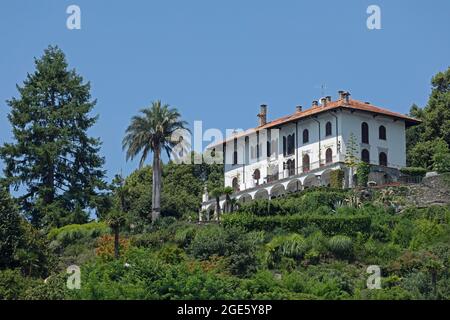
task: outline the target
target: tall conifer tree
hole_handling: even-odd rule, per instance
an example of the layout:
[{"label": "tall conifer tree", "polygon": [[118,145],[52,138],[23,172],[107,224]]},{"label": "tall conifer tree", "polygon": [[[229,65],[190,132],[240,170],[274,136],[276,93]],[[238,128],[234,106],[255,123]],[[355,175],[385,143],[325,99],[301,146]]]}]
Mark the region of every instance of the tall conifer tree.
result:
[{"label": "tall conifer tree", "polygon": [[71,223],[84,223],[88,217],[87,208],[92,207],[99,190],[104,188],[104,172],[101,168],[105,160],[99,156],[100,140],[89,136],[87,132],[95,123],[98,117],[89,115],[97,102],[91,99],[89,82],[85,83],[75,70],[69,70],[64,53],[57,47],[48,46],[42,57],[35,60],[35,72],[28,75],[22,86],[17,86],[19,97],[6,101],[11,109],[8,117],[13,129],[13,142],[4,144],[0,149],[0,157],[6,162],[4,171],[7,184],[17,190],[24,190],[19,200],[22,209],[34,225],[60,226]]}]

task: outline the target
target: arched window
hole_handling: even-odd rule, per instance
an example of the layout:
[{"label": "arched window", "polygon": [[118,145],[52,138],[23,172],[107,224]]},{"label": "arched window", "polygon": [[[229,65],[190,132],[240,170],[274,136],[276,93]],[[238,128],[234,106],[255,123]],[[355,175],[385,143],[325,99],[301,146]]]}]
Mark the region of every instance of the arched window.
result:
[{"label": "arched window", "polygon": [[361,153],[361,159],[363,162],[370,163],[370,154],[368,150],[367,149],[363,149]]},{"label": "arched window", "polygon": [[330,148],[329,147],[326,151],[325,155],[326,159],[326,164],[332,163],[333,162],[332,149]]},{"label": "arched window", "polygon": [[293,135],[288,135],[287,140],[287,154],[290,155],[294,154],[295,152],[295,134],[291,134]]},{"label": "arched window", "polygon": [[239,191],[239,184],[238,179],[236,176],[234,179],[233,177],[232,183],[232,187],[235,192]]},{"label": "arched window", "polygon": [[381,125],[379,128],[379,139],[382,140],[386,140],[386,130],[385,126]]},{"label": "arched window", "polygon": [[259,169],[255,169],[257,170],[254,170],[253,177],[254,180],[256,180],[256,183],[258,186],[260,177],[260,173]]},{"label": "arched window", "polygon": [[380,152],[379,155],[379,165],[382,166],[387,166],[387,156],[385,152]]},{"label": "arched window", "polygon": [[288,175],[291,176],[295,174],[295,160],[291,159],[292,160],[288,160],[286,164],[286,169],[288,169]]},{"label": "arched window", "polygon": [[308,143],[309,141],[309,133],[308,129],[304,129],[303,132],[303,143]]},{"label": "arched window", "polygon": [[326,136],[328,136],[332,135],[332,126],[331,122],[327,122],[326,125],[325,129],[326,133]]},{"label": "arched window", "polygon": [[361,125],[361,131],[362,139],[362,143],[364,143],[368,144],[369,142],[369,127],[367,123],[365,122],[364,121]]},{"label": "arched window", "polygon": [[308,172],[310,169],[310,159],[308,154],[305,154],[303,157],[302,161],[303,163],[303,167],[302,165],[303,172]]}]

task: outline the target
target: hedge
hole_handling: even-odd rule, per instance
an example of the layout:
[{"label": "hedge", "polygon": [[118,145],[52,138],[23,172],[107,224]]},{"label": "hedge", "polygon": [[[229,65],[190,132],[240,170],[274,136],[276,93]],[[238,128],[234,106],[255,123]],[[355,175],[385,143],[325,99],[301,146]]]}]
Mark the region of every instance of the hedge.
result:
[{"label": "hedge", "polygon": [[304,215],[298,214],[286,216],[274,215],[276,216],[258,216],[247,214],[238,213],[236,214],[228,214],[223,216],[223,225],[226,227],[237,226],[245,229],[249,231],[254,230],[262,230],[270,232],[277,228],[281,228],[290,232],[298,232],[305,227],[313,225],[319,228],[325,234],[331,236],[339,234],[344,235],[353,236],[358,232],[366,233],[370,231],[371,223],[371,217],[367,215],[360,215],[344,216],[330,215],[326,216],[320,215]]},{"label": "hedge", "polygon": [[84,224],[73,224],[64,226],[60,228],[55,228],[51,229],[47,236],[49,240],[57,240],[64,244],[65,244],[84,238],[94,238],[109,232],[109,228],[106,223],[102,222],[94,222],[96,221]]},{"label": "hedge", "polygon": [[406,175],[415,176],[425,176],[427,172],[427,169],[420,167],[404,167],[400,169],[400,172]]}]

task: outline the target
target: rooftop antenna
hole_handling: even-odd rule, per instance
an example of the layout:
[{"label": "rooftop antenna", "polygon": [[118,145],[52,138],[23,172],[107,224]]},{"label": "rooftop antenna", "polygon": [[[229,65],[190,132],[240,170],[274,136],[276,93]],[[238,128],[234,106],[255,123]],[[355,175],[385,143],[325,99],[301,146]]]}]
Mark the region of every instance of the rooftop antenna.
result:
[{"label": "rooftop antenna", "polygon": [[[321,97],[325,97],[326,93],[327,85],[326,87],[326,83],[325,85],[324,83],[320,85],[321,95]],[[317,89],[320,87],[317,85],[314,87]]]},{"label": "rooftop antenna", "polygon": [[326,84],[322,84],[321,87],[321,96],[324,97],[326,93]]}]

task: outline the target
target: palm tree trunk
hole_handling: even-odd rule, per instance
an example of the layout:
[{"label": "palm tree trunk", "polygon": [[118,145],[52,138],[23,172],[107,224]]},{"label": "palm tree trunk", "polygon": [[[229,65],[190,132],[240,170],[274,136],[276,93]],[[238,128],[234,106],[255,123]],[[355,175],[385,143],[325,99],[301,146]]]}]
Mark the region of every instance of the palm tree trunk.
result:
[{"label": "palm tree trunk", "polygon": [[220,203],[220,198],[218,197],[216,197],[216,206],[215,217],[216,221],[219,221],[220,219],[220,210],[221,212]]},{"label": "palm tree trunk", "polygon": [[160,217],[160,209],[161,187],[161,166],[160,153],[161,151],[159,147],[155,148],[153,160],[153,170],[152,193],[152,210],[151,217],[153,223]]}]

